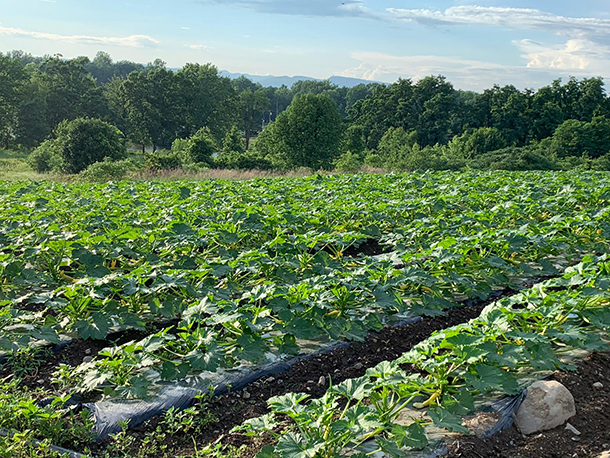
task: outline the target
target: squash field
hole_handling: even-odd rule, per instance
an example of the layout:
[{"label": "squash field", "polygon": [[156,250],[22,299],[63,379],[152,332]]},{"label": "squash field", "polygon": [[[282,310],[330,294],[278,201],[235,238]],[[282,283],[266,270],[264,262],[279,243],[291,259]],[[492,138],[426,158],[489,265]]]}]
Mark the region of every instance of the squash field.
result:
[{"label": "squash field", "polygon": [[[575,367],[562,356],[573,350],[604,350],[610,318],[610,175],[602,172],[531,172],[449,173],[441,172],[387,175],[336,175],[242,181],[77,183],[25,182],[0,184],[0,457],[60,456],[53,445],[96,458],[185,456],[315,458],[383,456],[402,457],[428,446],[427,427],[431,425],[453,432],[468,433],[461,420],[490,392],[517,396],[523,389],[523,376]],[[110,436],[101,438],[95,406],[107,400],[135,401],[155,398],[161,387],[185,386],[198,377],[245,368],[258,369],[273,361],[288,361],[313,343],[334,352],[339,341],[360,344],[392,327],[415,326],[414,318],[442,323],[397,358],[390,344],[381,348],[375,363],[360,362],[354,377],[336,365],[315,376],[317,391],[272,390],[257,401],[266,407],[234,418],[226,405],[213,407],[215,394],[248,406],[248,386],[214,393],[217,386],[204,386],[186,407],[165,409],[148,419],[117,424]],[[400,413],[407,407],[423,412],[423,417],[406,423]],[[477,314],[446,322],[442,320],[468,308]],[[254,382],[275,383],[282,373]]]}]

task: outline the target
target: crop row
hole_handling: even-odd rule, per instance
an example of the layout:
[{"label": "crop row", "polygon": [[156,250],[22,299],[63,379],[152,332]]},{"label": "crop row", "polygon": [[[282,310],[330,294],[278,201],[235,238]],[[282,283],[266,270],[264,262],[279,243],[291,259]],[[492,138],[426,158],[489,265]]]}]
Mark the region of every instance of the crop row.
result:
[{"label": "crop row", "polygon": [[228,183],[213,182],[193,184],[120,183],[106,186],[51,184],[3,184],[1,215],[6,224],[0,231],[0,346],[13,361],[39,343],[59,343],[62,338],[106,339],[110,333],[136,331],[142,337],[108,348],[77,368],[61,367],[55,381],[66,390],[97,391],[142,397],[152,382],[184,379],[188,374],[262,360],[267,352],[296,354],[303,339],[362,339],[367,332],[383,327],[385,317],[400,314],[434,314],[465,297],[483,298],[496,288],[520,288],[523,279],[554,274],[586,253],[608,252],[610,181],[605,175],[532,174],[528,175],[466,174],[411,175],[334,177]]},{"label": "crop row", "polygon": [[[605,256],[600,259],[588,257],[580,264],[567,270],[563,277],[546,281],[513,297],[502,299],[486,308],[478,319],[436,333],[396,360],[382,363],[368,370],[363,377],[348,380],[330,387],[324,396],[315,400],[305,393],[291,393],[269,399],[268,403],[271,413],[248,421],[235,430],[251,435],[270,434],[276,444],[263,447],[257,458],[333,458],[347,455],[362,458],[381,452],[388,457],[406,457],[409,450],[425,448],[428,444],[425,427],[432,425],[453,432],[468,434],[469,430],[462,425],[462,417],[475,411],[475,402],[495,393],[514,395],[522,391],[525,377],[542,377],[550,371],[575,369],[568,355],[575,350],[593,351],[607,349],[606,339],[610,328],[610,263]],[[423,415],[404,415],[406,408],[422,411]]]}]

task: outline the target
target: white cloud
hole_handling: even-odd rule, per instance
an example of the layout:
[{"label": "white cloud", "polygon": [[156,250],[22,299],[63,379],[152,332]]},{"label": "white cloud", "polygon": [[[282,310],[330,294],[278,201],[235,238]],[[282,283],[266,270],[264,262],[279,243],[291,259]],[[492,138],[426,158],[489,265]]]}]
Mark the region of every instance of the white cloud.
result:
[{"label": "white cloud", "polygon": [[[455,57],[427,55],[405,56],[397,56],[383,53],[367,52],[352,53],[353,58],[360,62],[358,66],[341,72],[340,76],[359,78],[375,81],[393,82],[399,78],[409,78],[417,80],[430,75],[445,75],[457,88],[477,91],[485,89],[497,84],[503,85],[512,84],[522,89],[539,87],[548,84],[559,76],[567,77],[575,73],[574,68],[560,67],[557,61],[556,66],[551,72],[547,66],[548,62],[543,62],[538,66],[533,64],[528,67],[505,65]],[[538,49],[539,54],[546,49]],[[572,67],[577,64],[571,63]]]},{"label": "white cloud", "polygon": [[133,35],[125,37],[100,37],[80,35],[64,35],[24,30],[23,29],[4,27],[0,26],[0,36],[10,36],[22,38],[31,38],[43,40],[76,44],[105,45],[111,45],[137,48],[148,47],[153,47],[160,43],[159,41],[149,36],[143,35]]},{"label": "white cloud", "polygon": [[578,18],[561,16],[535,9],[523,8],[488,7],[472,5],[450,7],[446,10],[410,9],[388,8],[388,13],[394,18],[402,21],[419,23],[427,25],[486,25],[513,29],[536,30],[546,31],[567,36],[585,36],[610,37],[610,20],[598,18]]},{"label": "white cloud", "polygon": [[[560,45],[539,43],[527,39],[517,40],[513,42],[521,51],[527,68],[532,69],[553,71],[556,76],[567,73],[577,76],[610,76],[610,19],[566,17],[530,8],[514,8],[487,6],[462,5],[443,10],[390,8],[386,10],[390,17],[400,22],[413,23],[435,27],[446,26],[474,25],[496,27],[515,30],[532,30],[550,33],[568,38],[566,42]],[[435,71],[439,73],[459,72],[459,69],[445,68],[453,61],[449,58],[437,57],[441,63]],[[471,70],[479,66],[471,66],[472,61],[467,61],[466,68]],[[421,69],[421,56],[413,56],[418,60],[416,64]],[[493,64],[485,64],[486,68],[493,68]],[[422,62],[430,62],[430,55]]]},{"label": "white cloud", "polygon": [[549,46],[538,43],[531,40],[522,40],[514,43],[524,52],[523,56],[527,61],[527,68],[538,68],[567,70],[573,73],[584,72],[601,76],[610,76],[610,46],[599,44],[586,39],[573,39],[568,41],[565,45],[557,46]]},{"label": "white cloud", "polygon": [[213,49],[208,46],[200,44],[190,44],[192,45],[187,45],[187,47],[193,50],[204,50]]},{"label": "white cloud", "polygon": [[185,26],[181,27],[181,30],[190,30],[190,27],[183,27]]}]

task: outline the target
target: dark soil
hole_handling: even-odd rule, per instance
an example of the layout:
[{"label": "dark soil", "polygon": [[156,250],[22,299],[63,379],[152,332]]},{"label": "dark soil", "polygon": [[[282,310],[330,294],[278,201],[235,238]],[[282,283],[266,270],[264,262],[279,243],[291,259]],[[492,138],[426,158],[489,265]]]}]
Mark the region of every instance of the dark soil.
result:
[{"label": "dark soil", "polygon": [[349,247],[344,250],[343,255],[347,257],[356,257],[360,255],[369,256],[375,256],[392,251],[394,247],[387,245],[381,245],[379,241],[375,239],[366,239],[357,246],[353,245]]},{"label": "dark soil", "polygon": [[88,340],[76,339],[68,343],[41,350],[39,354],[34,357],[32,362],[28,366],[27,372],[23,374],[17,374],[15,368],[8,362],[0,366],[0,380],[13,374],[21,376],[21,385],[33,390],[42,388],[48,395],[57,392],[57,387],[52,384],[53,373],[63,364],[75,367],[82,363],[86,356],[94,357],[102,350],[115,344],[120,345],[129,341],[142,339],[147,336],[149,332],[130,330],[109,335],[107,340]]},{"label": "dark soil", "polygon": [[[75,367],[83,362],[83,358],[90,355],[94,356],[110,344],[106,341],[89,341],[77,340],[70,343],[57,351],[53,351],[50,349],[41,350],[40,354],[34,357],[34,361],[28,365],[28,369],[26,373],[21,376],[21,385],[33,390],[38,389],[42,389],[49,394],[55,392],[56,388],[51,382],[53,374],[61,364],[65,364]],[[17,370],[8,362],[0,367],[0,379],[7,377],[13,374],[17,375]]]},{"label": "dark soil", "polygon": [[[578,437],[563,427],[525,437],[514,427],[492,438],[460,437],[449,445],[450,452],[446,457],[455,458],[583,458],[595,457],[610,449],[610,353],[594,353],[580,363],[578,371],[570,373],[556,373],[553,378],[566,386],[575,397],[577,415],[568,421],[582,434]],[[605,386],[600,390],[595,390],[592,385],[599,381]]]},{"label": "dark soil", "polygon": [[[221,436],[223,444],[236,446],[247,445],[247,451],[240,457],[245,458],[253,457],[270,439],[265,437],[250,438],[242,434],[230,433],[231,429],[248,419],[258,417],[267,413],[267,398],[292,392],[302,392],[310,394],[314,398],[320,397],[327,391],[331,378],[334,385],[348,379],[363,376],[367,369],[387,360],[394,360],[436,331],[466,322],[479,316],[482,310],[491,302],[498,300],[502,296],[497,296],[492,299],[470,307],[461,307],[448,310],[446,316],[436,317],[423,317],[421,321],[401,327],[388,327],[376,333],[371,333],[364,342],[354,342],[345,348],[340,348],[314,358],[299,361],[291,370],[284,374],[265,378],[251,384],[245,390],[214,397],[207,402],[206,411],[220,421],[210,424],[198,434],[181,437],[168,437],[166,444],[173,454],[178,455],[192,452],[194,439],[200,448],[207,444],[217,442]],[[135,446],[142,440],[147,433],[154,432],[161,421],[161,417],[156,417],[145,424],[130,430],[129,434],[136,437]],[[93,451],[102,451],[109,442],[99,442]],[[515,291],[506,291],[503,296],[514,295]]]}]

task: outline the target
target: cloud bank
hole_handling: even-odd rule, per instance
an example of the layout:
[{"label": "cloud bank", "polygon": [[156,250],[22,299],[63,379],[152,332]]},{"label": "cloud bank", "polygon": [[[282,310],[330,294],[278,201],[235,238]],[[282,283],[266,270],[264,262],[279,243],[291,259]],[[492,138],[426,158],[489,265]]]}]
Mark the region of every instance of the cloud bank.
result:
[{"label": "cloud bank", "polygon": [[358,66],[344,71],[342,75],[375,80],[392,81],[401,76],[406,76],[416,79],[432,74],[442,74],[447,76],[461,88],[480,89],[502,81],[510,81],[521,87],[541,86],[558,77],[575,76],[579,77],[594,76],[610,77],[610,20],[601,18],[579,18],[562,16],[530,8],[512,8],[466,5],[440,10],[388,8],[386,19],[407,25],[414,24],[430,27],[451,27],[468,26],[491,27],[522,31],[533,31],[544,32],[567,39],[563,44],[556,44],[556,37],[549,43],[542,43],[526,38],[514,40],[513,44],[520,52],[524,65],[506,65],[448,56],[396,56],[383,53],[353,53],[352,57],[360,62]]},{"label": "cloud bank", "polygon": [[212,3],[225,5],[229,4],[244,7],[259,12],[265,13],[295,15],[305,16],[350,17],[358,17],[379,18],[378,14],[364,6],[364,1],[360,0],[345,0],[341,1],[329,0],[200,0],[204,3]]},{"label": "cloud bank", "polygon": [[150,47],[154,47],[159,44],[159,41],[147,35],[133,35],[125,37],[100,37],[80,35],[63,35],[50,33],[31,31],[16,28],[4,27],[0,26],[0,36],[9,36],[21,38],[29,38],[74,44],[97,45],[108,45],[137,48]]}]

